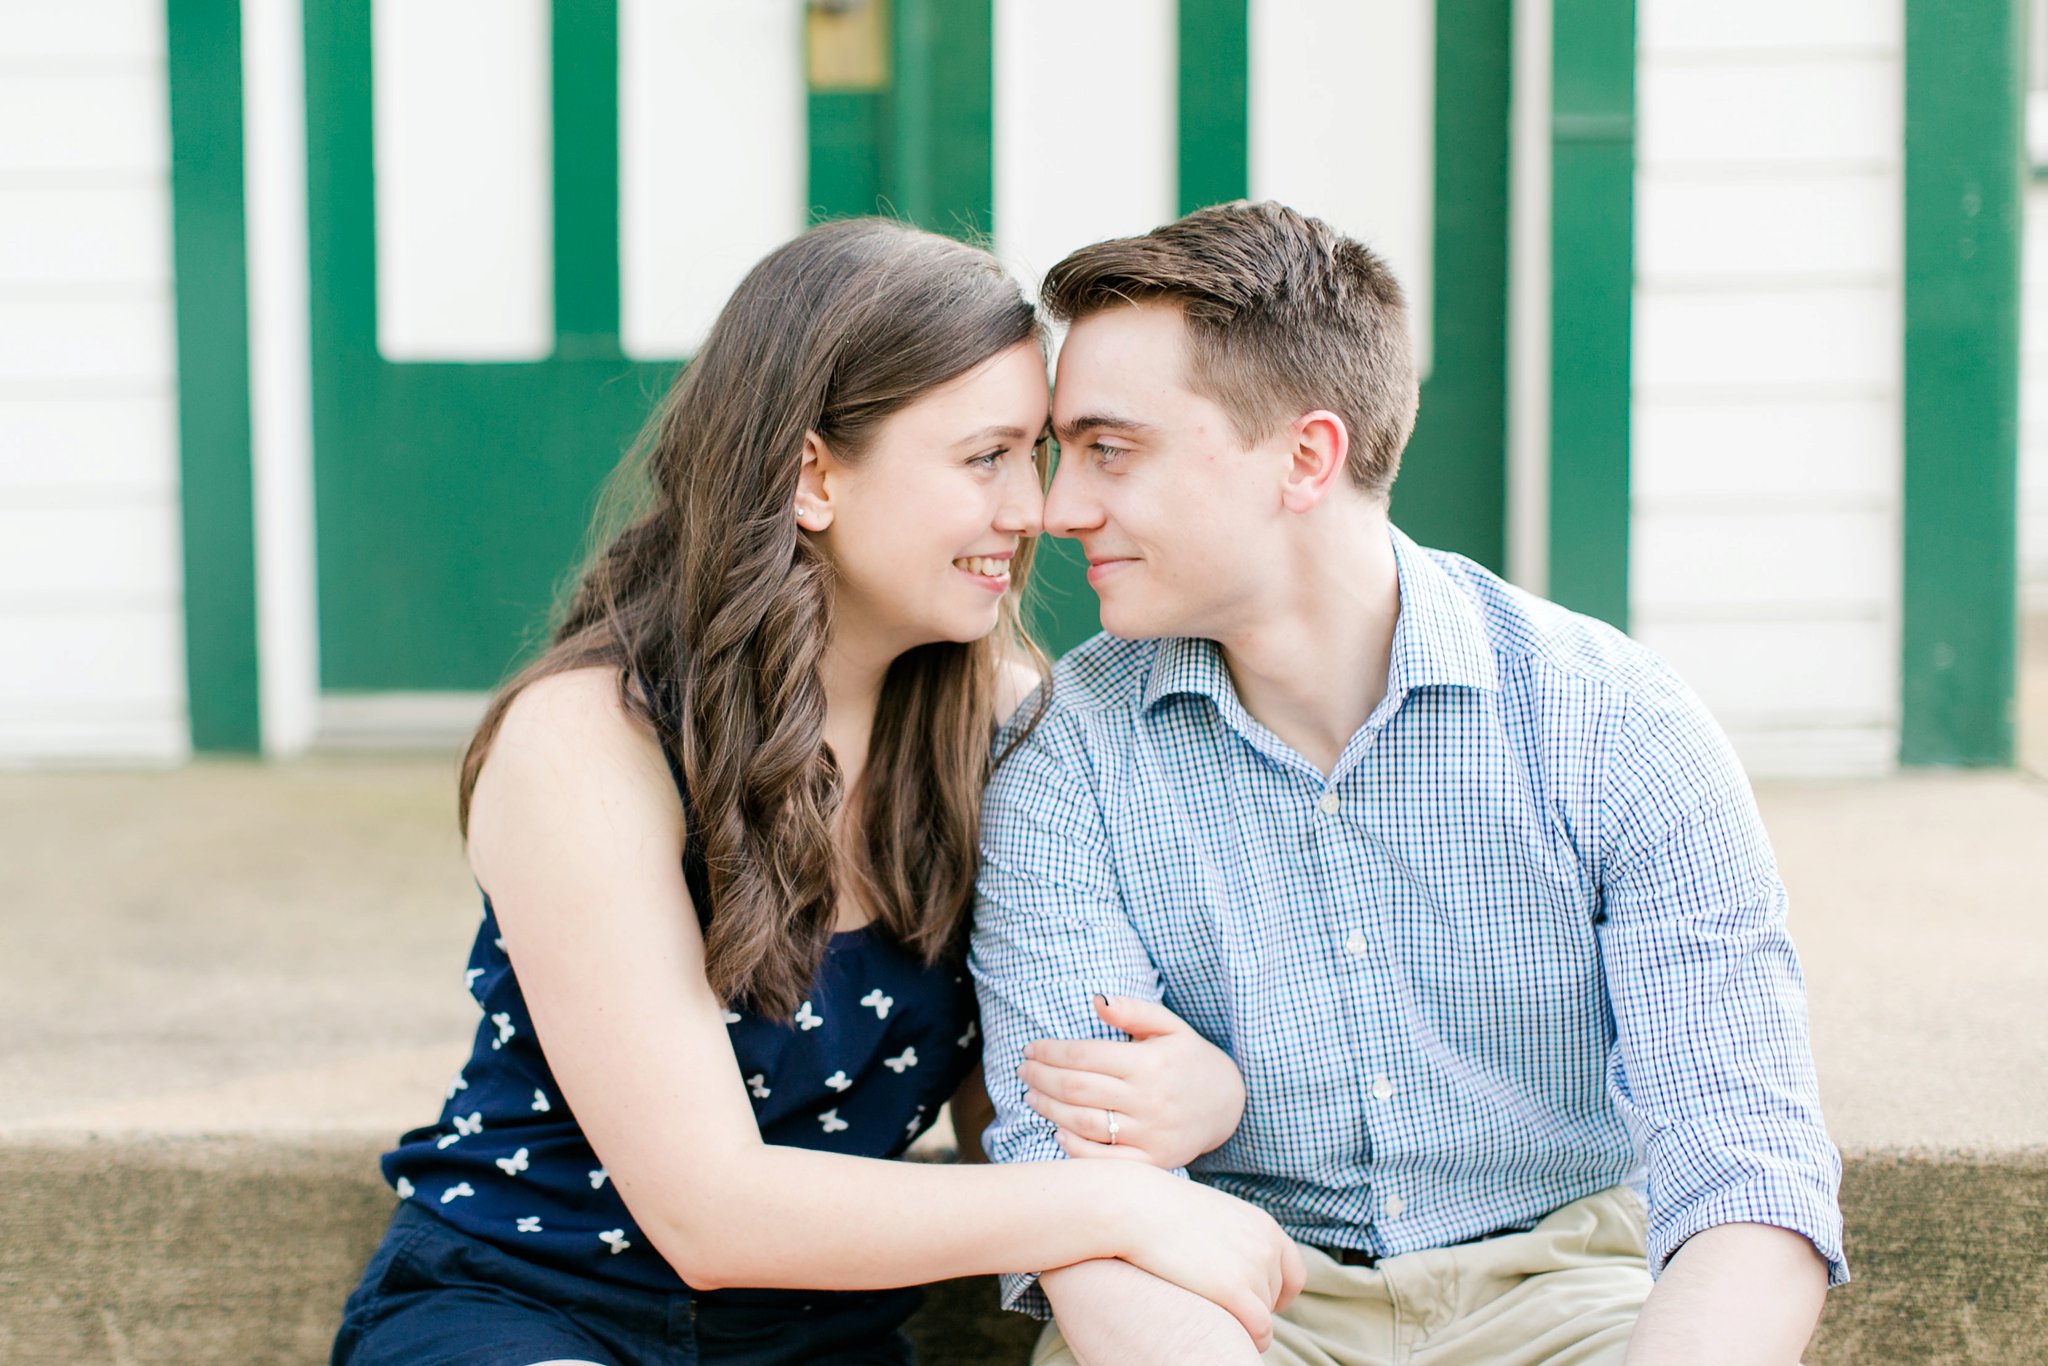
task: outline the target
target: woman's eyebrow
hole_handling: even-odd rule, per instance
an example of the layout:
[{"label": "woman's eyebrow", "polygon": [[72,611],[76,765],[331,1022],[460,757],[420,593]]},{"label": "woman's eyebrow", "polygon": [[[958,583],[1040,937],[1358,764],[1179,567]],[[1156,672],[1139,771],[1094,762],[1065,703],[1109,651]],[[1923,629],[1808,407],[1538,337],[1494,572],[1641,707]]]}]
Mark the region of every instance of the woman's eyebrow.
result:
[{"label": "woman's eyebrow", "polygon": [[1025,440],[1027,434],[1022,428],[1009,425],[993,425],[962,437],[957,444],[966,444],[993,438],[1000,438],[1013,441]]}]

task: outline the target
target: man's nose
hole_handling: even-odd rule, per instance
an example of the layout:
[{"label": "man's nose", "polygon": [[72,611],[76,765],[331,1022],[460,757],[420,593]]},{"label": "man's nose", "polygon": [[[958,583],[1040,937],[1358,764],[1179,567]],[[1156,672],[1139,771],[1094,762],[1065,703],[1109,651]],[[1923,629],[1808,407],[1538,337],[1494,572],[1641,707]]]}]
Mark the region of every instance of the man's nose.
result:
[{"label": "man's nose", "polygon": [[1043,530],[1052,535],[1073,538],[1101,525],[1102,515],[1099,504],[1089,489],[1085,470],[1079,458],[1070,461],[1062,458],[1044,500]]}]

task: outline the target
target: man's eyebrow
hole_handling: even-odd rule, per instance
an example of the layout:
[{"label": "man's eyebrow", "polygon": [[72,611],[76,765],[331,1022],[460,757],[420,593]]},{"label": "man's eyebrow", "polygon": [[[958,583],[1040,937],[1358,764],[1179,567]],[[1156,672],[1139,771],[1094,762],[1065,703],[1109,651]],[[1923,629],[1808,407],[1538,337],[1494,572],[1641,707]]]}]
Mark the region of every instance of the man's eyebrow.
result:
[{"label": "man's eyebrow", "polygon": [[1136,420],[1105,413],[1081,415],[1055,427],[1055,433],[1062,444],[1072,443],[1085,433],[1093,431],[1110,431],[1129,436],[1142,436],[1154,430],[1149,424]]}]

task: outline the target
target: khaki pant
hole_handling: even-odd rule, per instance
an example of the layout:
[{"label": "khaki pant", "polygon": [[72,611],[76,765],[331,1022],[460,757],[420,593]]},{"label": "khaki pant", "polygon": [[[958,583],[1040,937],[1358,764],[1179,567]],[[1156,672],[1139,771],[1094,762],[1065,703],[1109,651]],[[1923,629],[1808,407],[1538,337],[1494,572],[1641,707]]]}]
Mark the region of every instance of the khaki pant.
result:
[{"label": "khaki pant", "polygon": [[[1568,1203],[1528,1231],[1389,1258],[1370,1268],[1345,1265],[1312,1248],[1303,1248],[1308,1273],[1304,1292],[1275,1323],[1275,1341],[1264,1361],[1287,1366],[1575,1366],[1621,1362],[1631,1330],[1652,1285],[1645,1265],[1643,1206],[1631,1191],[1617,1188]],[[1048,1326],[1033,1357],[1033,1366],[1067,1366],[1075,1361],[1055,1326]]]}]

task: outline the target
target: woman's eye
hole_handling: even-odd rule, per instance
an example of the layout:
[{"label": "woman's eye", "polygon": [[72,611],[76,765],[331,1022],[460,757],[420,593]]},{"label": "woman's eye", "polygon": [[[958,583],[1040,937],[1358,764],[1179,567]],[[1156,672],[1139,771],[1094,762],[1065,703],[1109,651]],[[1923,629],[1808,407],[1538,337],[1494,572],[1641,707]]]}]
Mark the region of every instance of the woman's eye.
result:
[{"label": "woman's eye", "polygon": [[968,463],[973,466],[988,469],[993,469],[1003,455],[1007,453],[1006,449],[999,449],[972,457]]}]

